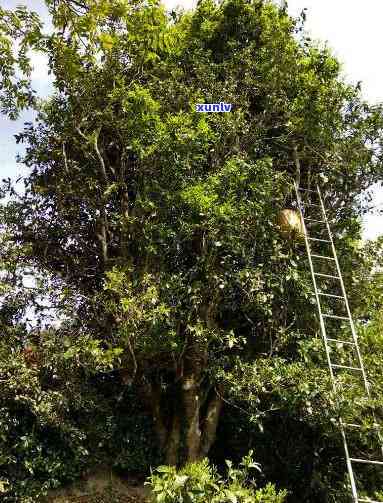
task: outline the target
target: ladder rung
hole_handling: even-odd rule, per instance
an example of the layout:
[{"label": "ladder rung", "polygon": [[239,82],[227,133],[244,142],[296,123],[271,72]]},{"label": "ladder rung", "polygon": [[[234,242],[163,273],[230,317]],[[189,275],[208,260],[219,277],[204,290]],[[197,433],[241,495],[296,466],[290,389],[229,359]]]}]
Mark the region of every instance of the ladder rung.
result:
[{"label": "ladder rung", "polygon": [[334,315],[328,314],[322,314],[323,317],[331,318],[335,319],[339,319],[346,320],[350,321],[350,318],[348,317]]},{"label": "ladder rung", "polygon": [[362,426],[357,424],[351,423],[347,423],[341,422],[342,426],[348,427],[355,428],[359,429],[363,427]]},{"label": "ladder rung", "polygon": [[311,254],[312,257],[324,259],[329,260],[331,260],[335,261],[335,258],[331,257],[323,256],[315,254]]},{"label": "ladder rung", "polygon": [[355,342],[347,341],[331,338],[326,338],[327,341],[334,342],[338,343],[351,345],[355,345]]},{"label": "ladder rung", "polygon": [[336,364],[331,364],[331,367],[335,368],[344,369],[352,370],[357,371],[362,371],[362,368],[356,367],[347,366]]},{"label": "ladder rung", "polygon": [[[355,428],[362,428],[362,425],[351,423],[346,423],[342,422],[341,424],[344,426]],[[369,427],[368,426],[368,430],[380,430],[381,428],[381,426],[377,423],[373,423],[373,425]]]},{"label": "ladder rung", "polygon": [[331,243],[331,241],[329,240],[322,239],[310,237],[308,237],[306,238],[312,241],[316,241],[320,242]]},{"label": "ladder rung", "polygon": [[319,273],[314,273],[314,275],[328,278],[335,279],[340,279],[340,276],[328,275],[329,274]]},{"label": "ladder rung", "polygon": [[383,465],[383,461],[368,460],[364,459],[356,458],[350,458],[350,461],[358,463],[370,464]]},{"label": "ladder rung", "polygon": [[362,498],[358,498],[357,502],[373,503],[383,503],[383,500],[374,500]]},{"label": "ladder rung", "polygon": [[[380,436],[381,430],[378,424],[375,426],[367,428],[369,429],[365,428],[365,432],[367,431],[371,433],[371,432],[375,432],[376,434]],[[362,425],[355,424],[349,423],[342,423],[340,424],[344,427],[354,428],[357,429],[361,429],[363,428]]]},{"label": "ladder rung", "polygon": [[309,218],[310,217],[305,217],[304,219],[305,221],[309,221],[319,223],[326,223],[325,220],[320,220]]},{"label": "ladder rung", "polygon": [[320,292],[318,290],[318,295],[334,298],[340,299],[344,300],[344,297],[342,296],[340,296],[332,294],[326,294],[328,293]]},{"label": "ladder rung", "polygon": [[298,190],[308,192],[317,193],[317,191],[316,190],[308,189],[303,188],[299,187]]}]

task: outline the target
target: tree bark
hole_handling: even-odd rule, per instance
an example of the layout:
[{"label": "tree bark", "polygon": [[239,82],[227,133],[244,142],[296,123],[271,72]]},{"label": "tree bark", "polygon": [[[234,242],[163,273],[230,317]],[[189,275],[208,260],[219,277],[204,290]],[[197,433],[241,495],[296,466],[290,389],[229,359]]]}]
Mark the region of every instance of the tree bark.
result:
[{"label": "tree bark", "polygon": [[[209,400],[207,405],[204,398],[206,396],[202,383],[208,356],[208,349],[206,344],[195,340],[188,344],[182,359],[182,372],[178,373],[175,368],[172,385],[168,382],[166,392],[157,380],[152,380],[145,386],[148,399],[160,448],[164,454],[166,464],[176,466],[186,462],[193,462],[207,456],[216,438],[216,432],[223,403],[219,389],[211,390],[208,395]],[[165,419],[165,410],[168,417]]]},{"label": "tree bark", "polygon": [[156,383],[152,383],[149,387],[150,387],[150,403],[152,410],[154,426],[159,442],[161,450],[165,450],[167,444],[168,434],[166,426],[164,422],[161,407],[161,388],[160,384]]},{"label": "tree bark", "polygon": [[186,455],[187,461],[194,461],[200,459],[200,450],[202,434],[200,427],[201,391],[201,381],[202,373],[207,361],[207,346],[198,342],[193,342],[186,351],[184,359],[184,372],[182,380],[182,389],[185,423],[186,427],[185,432],[185,439]]},{"label": "tree bark", "polygon": [[166,450],[166,464],[168,465],[175,466],[179,464],[180,449],[181,431],[181,420],[179,411],[175,410],[173,413],[173,418],[171,430],[168,437],[167,441]]},{"label": "tree bark", "polygon": [[[182,379],[179,393],[172,394],[173,404],[171,421],[165,421],[164,412],[161,404],[165,404],[165,398],[162,394],[160,383],[153,382],[145,387],[145,399],[150,407],[152,414],[155,430],[160,448],[164,454],[166,464],[176,466],[186,462],[193,462],[207,456],[216,438],[216,433],[223,404],[219,391],[213,391],[213,395],[210,399],[203,418],[201,412],[202,392],[200,383],[201,377],[201,363],[204,359],[194,360],[192,365],[190,361],[185,364],[186,370]],[[169,414],[168,403],[166,409]]]},{"label": "tree bark", "polygon": [[200,451],[200,455],[202,458],[207,456],[216,438],[216,434],[219,420],[223,404],[223,401],[220,395],[214,390],[214,395],[209,404],[208,405],[204,423],[203,435],[202,438]]},{"label": "tree bark", "polygon": [[182,387],[184,410],[186,426],[185,445],[186,443],[186,453],[187,461],[194,461],[199,459],[200,453],[201,432],[200,427],[200,404],[199,387],[197,384],[197,377],[195,373],[191,373],[183,379]]}]

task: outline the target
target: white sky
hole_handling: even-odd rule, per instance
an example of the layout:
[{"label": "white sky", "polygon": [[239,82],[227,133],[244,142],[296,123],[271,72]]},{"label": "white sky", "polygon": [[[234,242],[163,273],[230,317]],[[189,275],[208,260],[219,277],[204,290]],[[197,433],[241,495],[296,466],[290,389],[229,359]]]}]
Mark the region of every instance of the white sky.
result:
[{"label": "white sky", "polygon": [[[291,0],[288,2],[289,12],[293,15],[298,15],[303,8],[307,7],[307,19],[306,28],[311,34],[313,38],[320,39],[327,42],[343,65],[343,70],[347,79],[352,82],[362,81],[362,87],[364,95],[370,102],[383,102],[383,67],[381,63],[383,42],[383,31],[382,27],[383,13],[383,0],[305,0]],[[10,176],[14,177],[21,173],[21,167],[16,167],[15,156],[21,148],[15,146],[12,135],[21,130],[23,121],[31,118],[27,113],[21,120],[12,123],[0,117],[0,177]],[[40,93],[49,92],[49,79],[47,75],[45,60],[39,56],[34,60],[35,68],[34,79],[35,87]],[[368,215],[365,220],[365,238],[373,238],[383,233],[383,216],[377,215]],[[25,4],[40,13],[44,13],[42,0],[0,0],[0,6],[10,8],[20,4]],[[178,5],[188,8],[194,7],[196,0],[165,0],[166,7],[172,8]],[[380,187],[374,194],[374,202],[377,208],[383,210],[383,191]]]},{"label": "white sky", "polygon": [[[362,81],[363,94],[367,100],[374,103],[383,102],[383,68],[381,64],[383,41],[382,21],[383,17],[383,0],[290,0],[288,4],[290,13],[297,16],[304,7],[308,7],[306,29],[311,32],[313,37],[327,42],[343,65],[343,71],[347,79],[354,83]],[[364,238],[372,239],[383,233],[383,215],[371,214],[364,219]],[[374,192],[374,200],[377,210],[383,210],[383,190],[380,186]]]}]

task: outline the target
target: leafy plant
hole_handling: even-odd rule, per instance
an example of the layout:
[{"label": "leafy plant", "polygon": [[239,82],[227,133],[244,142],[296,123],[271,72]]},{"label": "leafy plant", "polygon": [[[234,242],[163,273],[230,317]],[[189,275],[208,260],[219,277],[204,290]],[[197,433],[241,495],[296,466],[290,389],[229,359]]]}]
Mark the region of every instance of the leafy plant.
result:
[{"label": "leafy plant", "polygon": [[186,464],[180,471],[171,466],[159,466],[149,478],[147,483],[150,487],[153,495],[151,500],[156,503],[202,503],[208,501],[215,503],[283,503],[287,495],[286,491],[278,491],[270,483],[263,488],[256,489],[255,482],[250,477],[250,473],[253,469],[260,471],[260,466],[252,460],[252,451],[240,461],[239,468],[234,468],[230,461],[226,461],[227,467],[227,478],[222,478],[214,467],[210,465],[207,459],[198,462]]}]

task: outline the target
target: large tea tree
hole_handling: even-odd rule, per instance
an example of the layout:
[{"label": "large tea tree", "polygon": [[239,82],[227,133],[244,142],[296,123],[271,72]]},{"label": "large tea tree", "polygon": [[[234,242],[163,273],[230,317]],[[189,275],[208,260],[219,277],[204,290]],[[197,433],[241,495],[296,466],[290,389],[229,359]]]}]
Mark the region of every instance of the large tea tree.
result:
[{"label": "large tea tree", "polygon": [[[30,168],[23,195],[9,203],[5,220],[16,244],[29,252],[21,258],[59,279],[63,288],[60,302],[72,307],[72,330],[101,341],[104,349],[113,348],[121,355],[117,364],[126,386],[135,385],[152,414],[160,445],[169,463],[198,459],[210,451],[230,382],[231,395],[245,388],[237,372],[241,366],[260,360],[260,368],[273,370],[272,358],[295,359],[299,334],[315,332],[310,306],[308,277],[296,263],[303,250],[301,243],[287,243],[280,238],[275,224],[277,212],[292,200],[292,175],[308,186],[327,179],[332,202],[331,215],[344,234],[356,232],[355,217],[363,208],[359,195],[382,176],[382,110],[362,102],[359,89],[343,83],[339,65],[329,51],[306,40],[300,23],[268,1],[229,0],[218,5],[208,0],[201,1],[193,12],[168,12],[156,2],[96,0],[46,0],[54,27],[53,32],[45,35],[38,17],[22,9],[11,12],[1,10],[2,111],[13,117],[26,105],[36,108],[39,116],[16,138],[26,144],[25,165]],[[32,93],[28,79],[30,48],[47,54],[56,92],[43,103]],[[202,114],[195,111],[196,103],[231,102],[231,113]],[[20,53],[11,49],[16,40]]]}]

